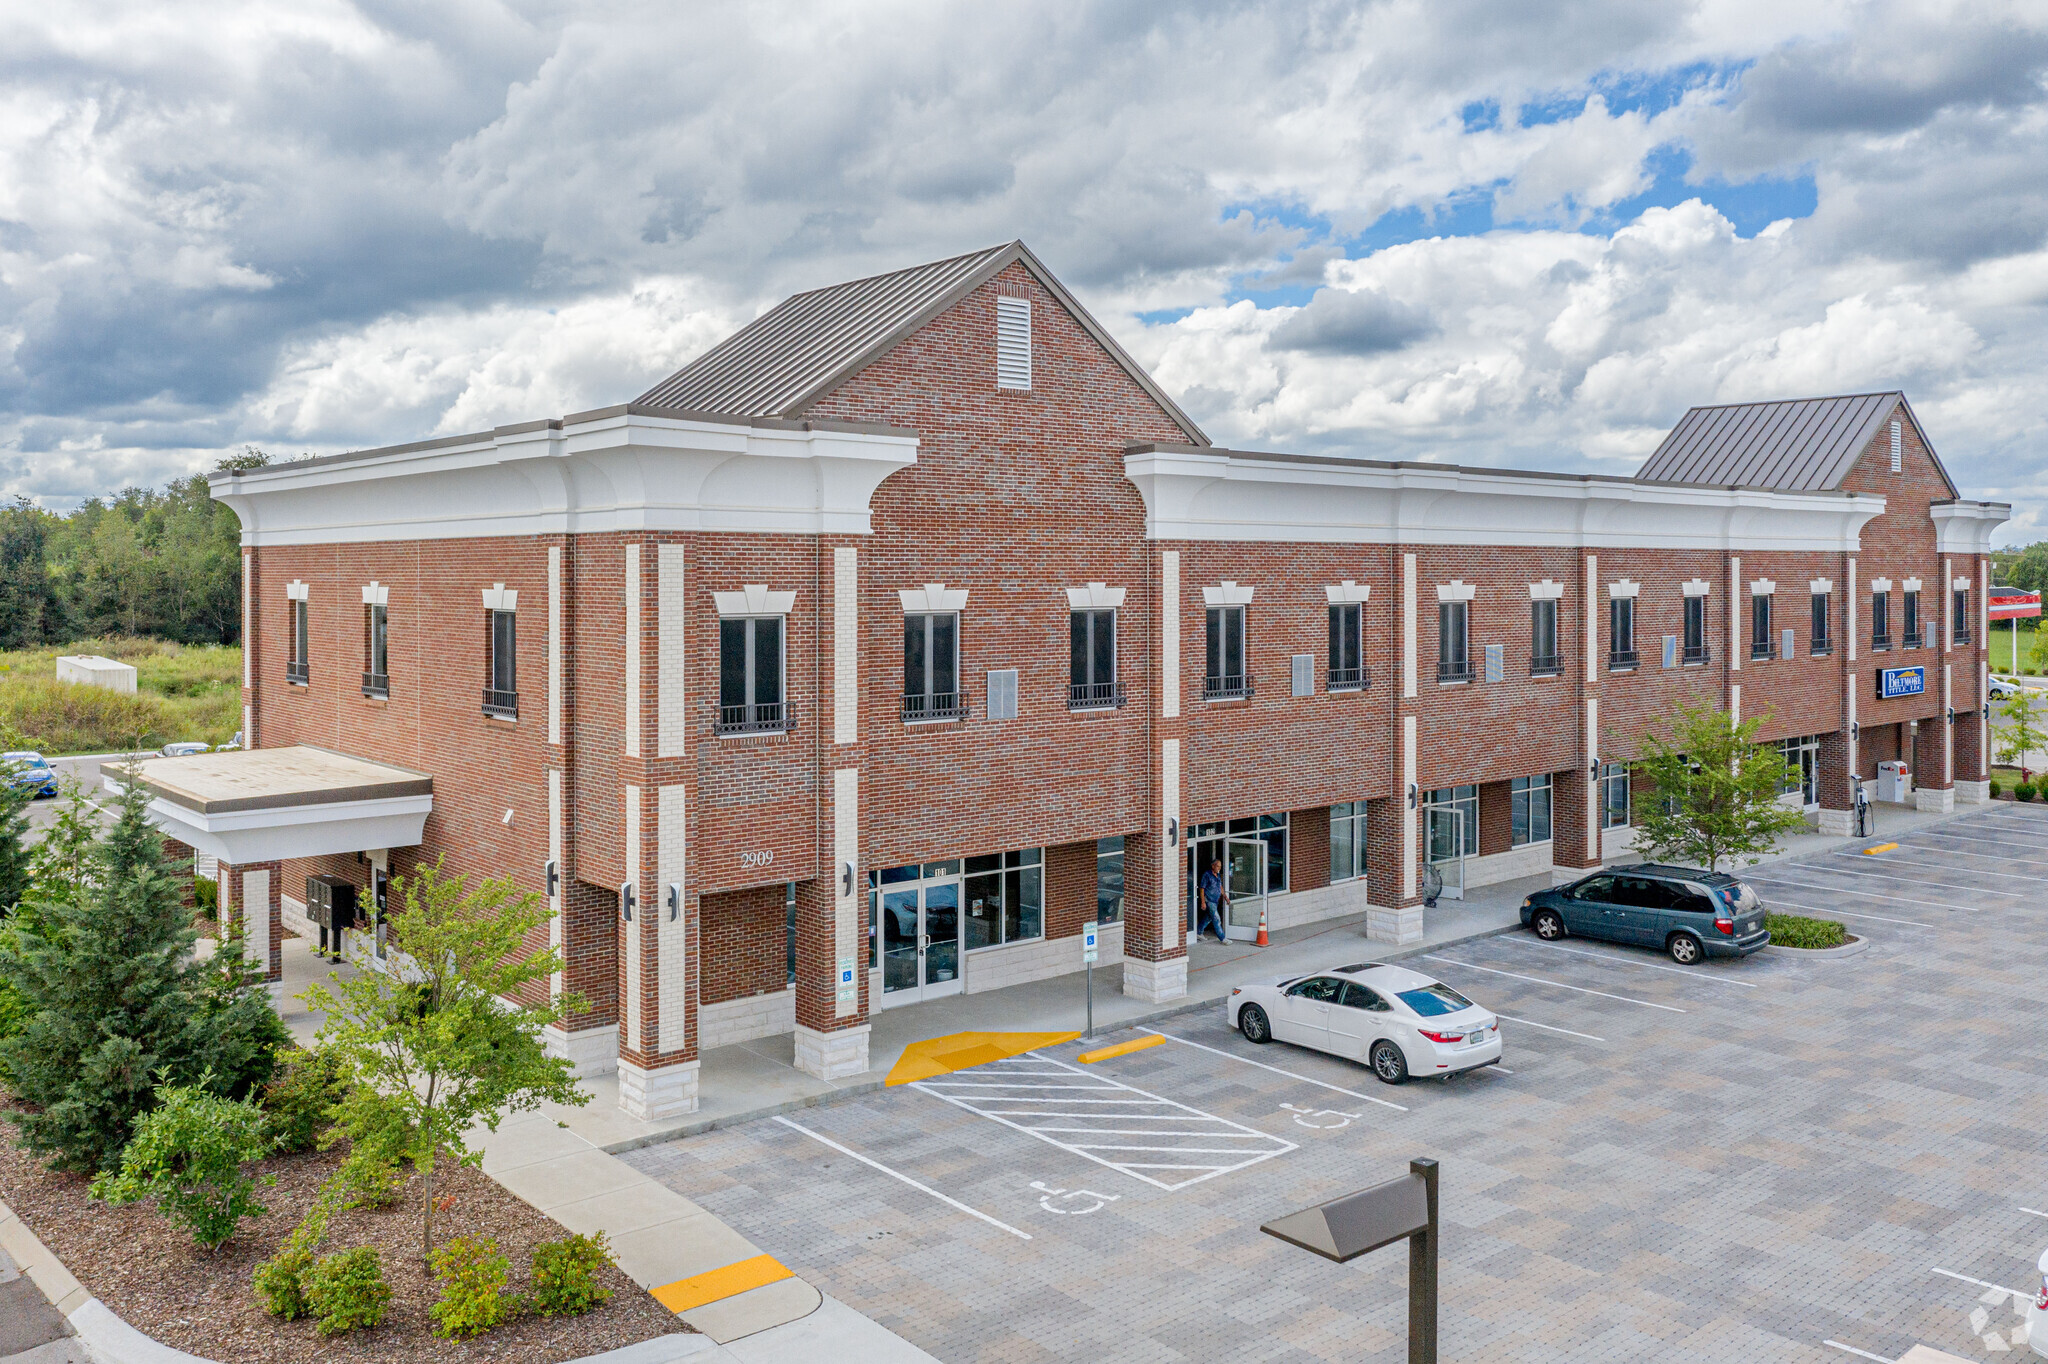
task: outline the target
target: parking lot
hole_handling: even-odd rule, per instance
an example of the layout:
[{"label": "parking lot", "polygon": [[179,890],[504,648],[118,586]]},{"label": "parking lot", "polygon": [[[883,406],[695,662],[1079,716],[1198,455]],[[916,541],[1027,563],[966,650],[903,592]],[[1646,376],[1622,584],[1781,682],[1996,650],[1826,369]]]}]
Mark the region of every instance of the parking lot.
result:
[{"label": "parking lot", "polygon": [[[1645,950],[1511,933],[1408,959],[1503,1016],[1505,1065],[1456,1080],[1383,1087],[1363,1067],[1281,1044],[1255,1048],[1224,1027],[1220,1007],[1161,1020],[1164,1044],[1085,1066],[1078,1052],[1145,1033],[1123,1032],[629,1153],[624,1159],[703,1205],[821,1287],[945,1360],[1405,1360],[1406,1257],[1398,1247],[1337,1267],[1258,1233],[1261,1221],[1399,1174],[1419,1154],[1442,1161],[1442,1356],[1448,1360],[1893,1360],[1920,1342],[1968,1358],[2015,1358],[2013,1289],[2032,1290],[2048,1220],[2048,812],[2004,803],[1908,834],[1877,856],[1842,850],[1749,873],[1769,907],[1840,917],[1868,948],[1820,958],[1782,949],[1686,969]],[[1361,943],[1333,948],[1332,966],[1371,956]]]}]

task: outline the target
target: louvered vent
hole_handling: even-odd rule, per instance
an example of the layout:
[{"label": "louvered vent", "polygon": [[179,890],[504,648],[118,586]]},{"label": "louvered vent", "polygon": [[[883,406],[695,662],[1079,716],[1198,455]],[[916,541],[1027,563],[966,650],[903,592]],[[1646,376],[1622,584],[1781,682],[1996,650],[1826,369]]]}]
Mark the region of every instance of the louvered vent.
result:
[{"label": "louvered vent", "polygon": [[997,382],[999,389],[1030,390],[1032,386],[1032,362],[1030,300],[1004,296],[997,299]]},{"label": "louvered vent", "polygon": [[1890,424],[1890,463],[1891,473],[1902,473],[1903,459],[1902,426],[1900,421],[1894,419]]},{"label": "louvered vent", "polygon": [[986,674],[987,684],[987,696],[986,715],[989,720],[1015,720],[1018,716],[1018,670],[1014,669],[991,670]]}]

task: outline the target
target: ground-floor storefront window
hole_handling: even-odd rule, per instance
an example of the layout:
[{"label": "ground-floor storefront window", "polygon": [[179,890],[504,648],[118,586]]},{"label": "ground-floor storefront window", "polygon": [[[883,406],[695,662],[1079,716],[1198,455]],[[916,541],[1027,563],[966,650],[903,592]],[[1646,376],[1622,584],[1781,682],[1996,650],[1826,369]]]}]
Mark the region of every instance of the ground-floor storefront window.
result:
[{"label": "ground-floor storefront window", "polygon": [[1096,902],[1098,923],[1120,922],[1123,915],[1125,837],[1120,835],[1097,839],[1096,852],[1097,886]]},{"label": "ground-floor storefront window", "polygon": [[1549,841],[1551,837],[1552,783],[1549,773],[1535,776],[1513,778],[1510,783],[1511,823],[1510,846],[1515,847]]},{"label": "ground-floor storefront window", "polygon": [[1627,764],[1619,762],[1602,763],[1600,773],[1601,828],[1626,827],[1630,822],[1630,782]]},{"label": "ground-floor storefront window", "polygon": [[1367,801],[1334,804],[1330,809],[1331,847],[1331,867],[1330,878],[1333,883],[1365,876],[1367,868],[1366,835]]}]

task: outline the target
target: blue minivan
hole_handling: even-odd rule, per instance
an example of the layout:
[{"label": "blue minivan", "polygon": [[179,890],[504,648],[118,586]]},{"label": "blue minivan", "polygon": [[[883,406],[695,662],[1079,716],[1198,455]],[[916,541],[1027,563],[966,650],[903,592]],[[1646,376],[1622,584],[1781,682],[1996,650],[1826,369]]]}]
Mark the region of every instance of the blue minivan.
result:
[{"label": "blue minivan", "polygon": [[1574,882],[1530,895],[1520,909],[1521,922],[1547,942],[1571,935],[1657,948],[1682,965],[1691,965],[1708,956],[1745,956],[1769,944],[1763,903],[1750,886],[1726,874],[1674,866],[1646,864],[1599,871]]}]

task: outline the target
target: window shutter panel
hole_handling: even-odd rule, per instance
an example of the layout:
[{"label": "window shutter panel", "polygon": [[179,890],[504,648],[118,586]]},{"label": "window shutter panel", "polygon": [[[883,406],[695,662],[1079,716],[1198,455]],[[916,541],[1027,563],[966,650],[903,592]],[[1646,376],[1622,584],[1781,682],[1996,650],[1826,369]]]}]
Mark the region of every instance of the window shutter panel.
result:
[{"label": "window shutter panel", "polygon": [[1312,696],[1314,692],[1313,667],[1313,656],[1306,654],[1291,655],[1291,694],[1296,697]]},{"label": "window shutter panel", "polygon": [[997,384],[1000,389],[1030,390],[1032,386],[1032,349],[1030,303],[1029,299],[1004,296],[997,299]]}]

